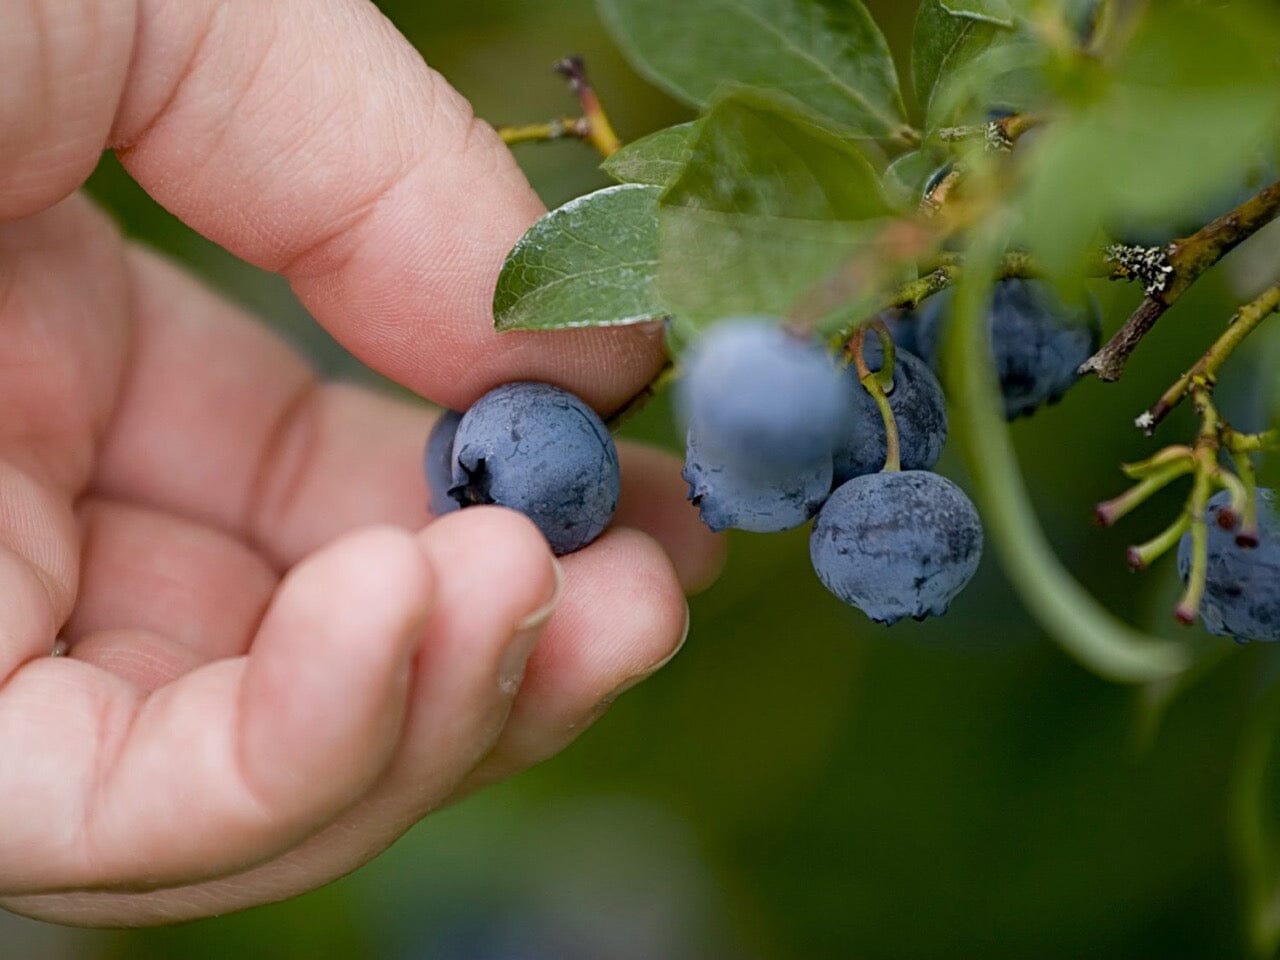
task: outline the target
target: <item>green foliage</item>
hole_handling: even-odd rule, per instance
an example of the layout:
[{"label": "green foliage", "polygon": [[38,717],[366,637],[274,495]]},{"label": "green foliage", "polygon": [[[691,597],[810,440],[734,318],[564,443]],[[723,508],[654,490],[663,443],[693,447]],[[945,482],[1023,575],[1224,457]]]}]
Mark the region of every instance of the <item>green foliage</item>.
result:
[{"label": "green foliage", "polygon": [[930,149],[920,149],[906,152],[889,164],[883,176],[884,189],[888,198],[902,211],[910,211],[918,207],[922,199],[924,188],[930,176],[942,166],[944,161]]},{"label": "green foliage", "polygon": [[947,62],[930,99],[925,124],[926,131],[931,135],[950,124],[970,124],[984,121],[993,109],[1034,112],[1042,106],[1046,96],[1045,86],[1046,50],[1023,31],[997,29],[980,43],[977,33],[968,34],[975,42],[963,45]]},{"label": "green foliage", "polygon": [[544,216],[520,241],[505,262],[499,278],[494,301],[495,322],[498,330],[527,330],[634,324],[660,318],[666,311],[655,298],[653,282],[658,260],[656,205],[659,192],[654,186],[622,185],[601,190],[571,202]]},{"label": "green foliage", "polygon": [[717,99],[707,112],[692,143],[691,156],[679,178],[668,187],[661,199],[661,292],[683,329],[698,328],[735,313],[783,313],[803,292],[838,266],[865,239],[867,221],[890,213],[874,169],[858,149],[789,99],[760,90],[736,87]]},{"label": "green foliage", "polygon": [[[1174,2],[1152,5],[1118,37],[1094,37],[1098,0],[923,0],[916,13],[911,70],[917,98],[926,115],[926,143],[905,128],[895,72],[882,36],[860,4],[819,0],[600,0],[605,19],[638,70],[703,113],[699,120],[645,137],[606,161],[603,169],[618,180],[642,183],[657,224],[629,225],[646,237],[643,294],[639,308],[615,285],[603,316],[585,321],[586,303],[576,302],[577,322],[629,322],[661,307],[671,313],[677,341],[693,339],[708,325],[734,314],[788,315],[858,256],[857,283],[840,285],[843,303],[818,305],[817,329],[825,333],[843,317],[863,318],[882,304],[892,285],[916,275],[917,260],[879,242],[890,217],[914,215],[925,179],[944,161],[955,161],[988,209],[980,250],[964,234],[946,239],[966,260],[960,301],[964,322],[953,324],[949,378],[959,400],[959,425],[991,535],[1030,610],[1074,657],[1102,676],[1135,682],[1170,677],[1191,662],[1188,649],[1143,635],[1114,619],[1060,564],[1040,529],[1005,426],[996,416],[981,325],[980,275],[998,250],[1024,246],[1063,288],[1079,288],[1108,228],[1133,219],[1177,214],[1263,156],[1280,118],[1280,27],[1260,6]],[[935,137],[941,127],[985,122],[989,110],[1005,108],[1043,110],[1053,121],[1010,157],[988,151],[982,138],[954,146]],[[515,300],[525,308],[523,326],[565,326],[563,303],[542,291],[560,281],[526,249],[507,286],[499,321],[508,325]],[[554,231],[551,215],[539,242],[574,244],[572,232]],[[566,261],[591,272],[601,265],[578,250]],[[572,292],[589,296],[591,281],[569,282]],[[634,218],[653,217],[636,196]],[[1103,45],[1095,56],[1081,53],[1085,42]]]},{"label": "green foliage", "polygon": [[662,129],[630,143],[602,162],[601,169],[619,183],[634,183],[665,187],[677,178],[690,156],[690,144],[698,124],[691,122]]},{"label": "green foliage", "polygon": [[914,89],[919,104],[926,114],[932,114],[931,103],[940,80],[983,50],[1000,34],[1000,28],[989,23],[950,14],[940,0],[923,0],[918,10],[913,42],[911,66]]},{"label": "green foliage", "polygon": [[1117,67],[1101,78],[1087,62],[1062,81],[1094,95],[1056,120],[1043,137],[1033,164],[1028,164],[1028,183],[1021,206],[1027,241],[1048,272],[1065,284],[1078,280],[1102,229],[1187,211],[1188,201],[1216,193],[1256,162],[1280,117],[1280,66],[1274,52],[1280,40],[1274,19],[1252,15],[1247,4],[1226,7],[1172,3],[1154,6]]},{"label": "green foliage", "polygon": [[1013,26],[1015,21],[1015,8],[1006,0],[939,0],[939,6],[948,14],[954,17],[993,24],[1008,28]]},{"label": "green foliage", "polygon": [[644,75],[677,98],[697,107],[707,106],[722,83],[735,82],[790,93],[841,126],[850,137],[893,138],[905,124],[905,114],[893,61],[883,35],[859,0],[599,0],[600,12],[620,46]]}]

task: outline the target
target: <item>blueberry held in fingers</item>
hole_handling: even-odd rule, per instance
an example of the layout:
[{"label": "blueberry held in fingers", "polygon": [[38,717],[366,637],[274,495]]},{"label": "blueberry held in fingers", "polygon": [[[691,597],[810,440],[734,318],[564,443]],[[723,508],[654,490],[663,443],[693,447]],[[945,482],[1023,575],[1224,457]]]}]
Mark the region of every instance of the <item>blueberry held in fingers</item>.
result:
[{"label": "blueberry held in fingers", "polygon": [[461,417],[453,443],[452,484],[447,494],[460,506],[494,504],[521,511],[537,525],[557,555],[571,553],[591,543],[608,526],[617,507],[620,491],[619,461],[614,441],[600,417],[578,397],[552,385],[535,382],[517,382],[498,387],[483,396]]}]

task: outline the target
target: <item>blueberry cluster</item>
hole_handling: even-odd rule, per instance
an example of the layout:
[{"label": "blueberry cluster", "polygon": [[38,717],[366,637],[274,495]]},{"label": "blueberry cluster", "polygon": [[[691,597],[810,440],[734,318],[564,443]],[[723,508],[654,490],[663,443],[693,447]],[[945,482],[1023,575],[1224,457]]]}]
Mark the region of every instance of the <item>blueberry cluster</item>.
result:
[{"label": "blueberry cluster", "polygon": [[[1205,627],[1214,635],[1231,637],[1239,641],[1280,641],[1280,519],[1274,490],[1259,488],[1257,492],[1257,534],[1244,535],[1239,529],[1240,516],[1232,507],[1230,492],[1224,490],[1211,497],[1206,510],[1208,533],[1208,562],[1205,590],[1200,612]],[[1192,550],[1190,534],[1184,534],[1178,549],[1178,568],[1184,582],[1189,578]]]},{"label": "blueberry cluster", "polygon": [[[882,623],[941,614],[973,576],[981,554],[983,535],[976,509],[956,485],[933,472],[949,433],[945,397],[933,369],[948,305],[945,291],[911,316],[885,319],[897,345],[879,394],[873,397],[854,364],[841,365],[825,347],[767,317],[736,318],[717,324],[688,351],[675,402],[687,428],[684,472],[691,500],[707,527],[764,533],[788,530],[814,520],[810,556],[819,579],[832,593]],[[608,428],[581,399],[548,383],[518,382],[492,389],[463,414],[448,411],[438,420],[427,443],[424,463],[435,515],[478,504],[497,504],[521,511],[537,525],[557,554],[571,553],[594,541],[612,521],[620,493],[619,458]],[[1097,345],[1097,311],[1070,311],[1035,281],[1007,280],[997,286],[991,313],[991,331],[1007,412],[1011,419],[1059,398],[1076,379],[1076,369]],[[866,333],[860,351],[866,374],[873,376],[889,365],[879,335]],[[886,405],[898,440],[892,445],[882,405]]]},{"label": "blueberry cluster", "polygon": [[[800,337],[767,318],[741,318],[717,324],[691,351],[676,400],[688,427],[685,473],[691,499],[709,528],[775,532],[798,527],[817,515],[811,536],[811,558],[818,577],[833,594],[881,623],[942,614],[975,572],[981,554],[982,530],[976,510],[958,486],[930,471],[939,458],[948,430],[942,389],[925,362],[905,350],[897,350],[886,395],[898,432],[902,470],[884,471],[889,447],[886,426],[877,404],[851,366],[841,370],[832,356],[815,341]],[[877,337],[868,336],[862,349],[868,369],[878,373],[885,360]]]},{"label": "blueberry cluster", "polygon": [[590,407],[571,393],[545,383],[520,382],[503,385],[482,396],[464,415],[449,410],[439,418],[429,437],[424,462],[433,514],[439,515],[472,505],[495,504],[518,510],[534,522],[558,556],[575,551],[596,540],[612,520],[620,494],[620,474],[617,450],[607,427]]}]

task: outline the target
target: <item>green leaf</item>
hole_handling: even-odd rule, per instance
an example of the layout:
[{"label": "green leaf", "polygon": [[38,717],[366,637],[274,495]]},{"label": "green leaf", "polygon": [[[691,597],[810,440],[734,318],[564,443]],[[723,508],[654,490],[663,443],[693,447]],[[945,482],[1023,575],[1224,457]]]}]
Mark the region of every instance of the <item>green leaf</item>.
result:
[{"label": "green leaf", "polygon": [[1008,28],[1013,26],[1015,19],[1015,8],[1006,0],[939,0],[939,4],[944,11],[954,17],[988,23]]},{"label": "green leaf", "polygon": [[[1007,38],[1011,32],[992,23],[950,14],[941,0],[923,0],[918,10],[914,32],[912,54],[912,77],[917,100],[927,117],[934,118],[937,113],[934,103],[938,91],[950,77],[994,44]],[[927,125],[930,130],[937,128],[937,122],[933,120]]]},{"label": "green leaf", "polygon": [[1004,239],[990,229],[971,246],[952,304],[956,314],[944,338],[944,369],[957,435],[974,479],[975,495],[990,542],[997,549],[1006,575],[1022,597],[1029,611],[1069,655],[1102,677],[1127,682],[1148,682],[1173,675],[1187,668],[1190,653],[1183,644],[1147,636],[1123,624],[1101,606],[1060,563],[1040,527],[1022,477],[1000,401],[986,320],[991,283]]},{"label": "green leaf", "polygon": [[494,298],[495,327],[499,330],[539,330],[634,324],[665,316],[666,310],[656,298],[654,281],[658,259],[657,214],[658,187],[620,184],[583,196],[543,216],[518,242],[503,264]]},{"label": "green leaf", "polygon": [[799,102],[773,92],[743,87],[728,87],[711,106],[690,146],[690,156],[679,176],[662,195],[663,207],[694,207],[731,214],[745,214],[809,221],[851,221],[868,219],[889,213],[874,169],[859,148],[841,136]]},{"label": "green leaf", "polygon": [[601,164],[601,169],[618,182],[644,184],[667,187],[676,177],[689,157],[691,141],[697,122],[690,122],[659,130],[624,146]]},{"label": "green leaf", "polygon": [[722,83],[735,82],[790,93],[837,123],[852,137],[891,138],[900,133],[906,121],[893,60],[883,35],[859,0],[599,0],[600,12],[611,33],[637,70],[670,94],[696,107],[705,106]]},{"label": "green leaf", "polygon": [[921,203],[926,182],[946,162],[931,151],[922,149],[907,152],[895,159],[885,170],[883,180],[886,195],[904,212],[917,209]]},{"label": "green leaf", "polygon": [[926,115],[926,129],[931,132],[950,123],[974,123],[985,117],[991,107],[1032,110],[1045,95],[1049,52],[1025,21],[1033,12],[1038,23],[1051,14],[1061,19],[1065,29],[1084,40],[1092,31],[1098,0],[923,0],[918,12],[913,43],[912,70],[917,98]]},{"label": "green leaf", "polygon": [[1039,141],[1022,204],[1027,240],[1046,270],[1061,283],[1070,284],[1079,279],[1100,231],[1123,234],[1131,226],[1187,219],[1204,221],[1223,211],[1198,210],[1243,181],[1280,121],[1280,74],[1274,52],[1280,41],[1274,21],[1248,16],[1248,6],[1219,9],[1204,5],[1153,6],[1114,77],[1101,85],[1099,97],[1057,120]]},{"label": "green leaf", "polygon": [[691,145],[691,156],[683,171],[662,196],[660,212],[661,244],[660,290],[686,334],[735,312],[780,313],[865,243],[869,221],[890,213],[874,169],[859,151],[789,99],[762,91],[738,88],[717,100],[708,111]]},{"label": "green leaf", "polygon": [[972,42],[949,60],[935,87],[927,108],[926,129],[931,133],[944,126],[984,121],[992,108],[1032,110],[1047,94],[1045,82],[1046,51],[1029,33],[992,28],[992,33],[985,39],[971,32]]}]

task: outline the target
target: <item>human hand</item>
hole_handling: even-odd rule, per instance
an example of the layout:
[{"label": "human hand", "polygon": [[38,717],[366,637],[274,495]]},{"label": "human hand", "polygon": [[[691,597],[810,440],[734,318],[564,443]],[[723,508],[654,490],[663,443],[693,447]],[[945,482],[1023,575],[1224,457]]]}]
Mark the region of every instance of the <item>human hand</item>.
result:
[{"label": "human hand", "polygon": [[[557,563],[531,523],[502,508],[473,508],[428,523],[419,459],[428,419],[418,407],[345,386],[317,384],[304,363],[271,335],[152,252],[128,244],[76,191],[108,144],[149,193],[190,225],[247,261],[284,274],[314,317],[366,364],[433,400],[459,409],[504,380],[548,379],[607,411],[641,388],[661,364],[661,335],[645,328],[496,336],[489,315],[490,292],[504,253],[542,209],[500,141],[370,5],[360,0],[47,0],[6,10],[0,50],[0,652],[0,903],[15,911],[70,924],[145,924],[203,916],[289,897],[342,875],[375,855],[432,808],[556,753],[599,714],[617,692],[652,672],[677,650],[688,622],[682,592],[714,577],[721,548],[686,506],[675,462],[657,451],[623,446],[624,493],[615,526],[593,545]],[[67,657],[49,657],[58,635],[70,643]]]}]

